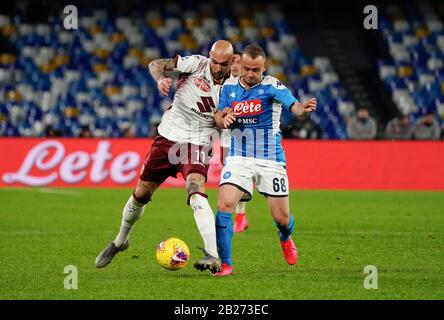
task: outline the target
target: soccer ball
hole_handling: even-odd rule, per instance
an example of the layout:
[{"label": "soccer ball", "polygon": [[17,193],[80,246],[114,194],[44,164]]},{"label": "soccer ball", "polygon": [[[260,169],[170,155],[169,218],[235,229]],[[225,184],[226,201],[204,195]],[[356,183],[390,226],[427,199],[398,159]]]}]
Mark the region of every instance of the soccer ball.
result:
[{"label": "soccer ball", "polygon": [[156,253],[156,258],[159,265],[166,269],[171,271],[175,271],[181,269],[186,266],[189,259],[190,255],[189,249],[185,242],[177,238],[169,238],[164,240],[157,246]]}]

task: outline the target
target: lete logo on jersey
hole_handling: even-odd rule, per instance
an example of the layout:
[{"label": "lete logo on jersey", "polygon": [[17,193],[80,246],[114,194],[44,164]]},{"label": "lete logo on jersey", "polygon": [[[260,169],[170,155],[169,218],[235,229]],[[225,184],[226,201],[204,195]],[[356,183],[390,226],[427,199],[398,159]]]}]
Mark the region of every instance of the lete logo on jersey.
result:
[{"label": "lete logo on jersey", "polygon": [[261,100],[259,99],[253,99],[255,100],[250,100],[239,102],[232,102],[232,109],[236,116],[250,116],[257,115],[262,113],[262,107]]}]

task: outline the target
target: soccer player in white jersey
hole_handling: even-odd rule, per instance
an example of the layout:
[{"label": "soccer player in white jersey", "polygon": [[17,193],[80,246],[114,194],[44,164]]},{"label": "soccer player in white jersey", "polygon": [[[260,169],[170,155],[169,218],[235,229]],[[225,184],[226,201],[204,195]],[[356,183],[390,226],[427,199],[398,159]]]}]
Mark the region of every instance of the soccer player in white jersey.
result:
[{"label": "soccer player in white jersey", "polygon": [[[246,213],[246,202],[240,201],[235,209],[234,228],[233,226],[234,232],[239,233],[245,231],[248,227],[248,221]],[[225,159],[228,153],[230,147],[230,143],[231,139],[229,129],[221,129],[221,136],[222,158],[222,162],[225,163]],[[240,76],[241,72],[241,53],[236,51],[233,55],[233,62],[231,66],[230,79],[236,78]]]},{"label": "soccer player in white jersey", "polygon": [[220,40],[214,43],[209,54],[209,58],[198,55],[181,57],[177,56],[173,59],[159,59],[152,61],[149,65],[150,73],[157,82],[160,93],[164,96],[168,95],[173,80],[164,73],[176,71],[180,72],[172,104],[164,114],[158,129],[159,135],[155,137],[150,151],[147,155],[135,190],[124,207],[120,230],[114,241],[100,253],[96,260],[96,267],[101,268],[109,264],[118,252],[126,250],[129,246],[128,237],[131,229],[135,223],[141,216],[147,204],[151,199],[156,189],[170,176],[176,177],[177,172],[181,173],[186,182],[186,190],[188,194],[188,203],[194,212],[194,218],[205,246],[203,258],[195,262],[194,267],[200,271],[207,269],[214,272],[220,269],[216,241],[215,221],[213,212],[208,202],[205,190],[205,186],[211,153],[211,138],[215,129],[214,114],[216,110],[219,96],[215,86],[222,84],[229,75],[232,62],[233,49],[230,41]]},{"label": "soccer player in white jersey", "polygon": [[222,262],[221,271],[214,274],[218,276],[224,276],[232,274],[232,237],[233,233],[232,212],[240,200],[250,200],[252,195],[254,182],[258,191],[266,197],[271,215],[276,224],[284,257],[288,264],[293,265],[297,264],[297,249],[291,237],[294,227],[294,219],[290,212],[288,193],[289,187],[284,152],[281,145],[280,122],[280,116],[282,108],[288,109],[297,117],[305,117],[316,109],[317,101],[313,98],[301,104],[279,80],[271,76],[263,76],[266,66],[266,55],[260,46],[254,44],[246,47],[242,54],[241,61],[242,69],[240,78],[230,79],[225,82],[222,89],[218,110],[215,115],[216,124],[220,128],[231,128],[231,144],[229,153],[226,159],[226,163],[221,173],[216,220],[216,227],[218,252]]}]

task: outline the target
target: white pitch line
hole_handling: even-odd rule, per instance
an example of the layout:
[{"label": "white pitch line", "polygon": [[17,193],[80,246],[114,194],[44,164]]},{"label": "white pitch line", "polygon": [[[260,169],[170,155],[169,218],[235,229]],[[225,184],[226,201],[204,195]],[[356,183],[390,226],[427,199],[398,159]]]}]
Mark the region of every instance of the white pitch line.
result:
[{"label": "white pitch line", "polygon": [[70,196],[76,196],[80,195],[80,191],[69,190],[61,188],[60,189],[43,187],[42,188],[34,187],[13,187],[11,188],[0,188],[0,191],[8,191],[15,192],[17,191],[34,192],[49,193],[65,195]]},{"label": "white pitch line", "polygon": [[334,231],[310,231],[300,230],[299,233],[302,234],[316,234],[343,235],[429,235],[434,236],[439,235],[443,235],[443,233],[431,232],[417,232],[413,231],[411,232],[405,231],[405,232],[375,231],[346,231],[342,232]]},{"label": "white pitch line", "polygon": [[[348,231],[341,232],[305,231],[301,230],[295,234],[306,235],[334,235],[338,236],[351,235],[395,235],[399,236],[403,235],[432,236],[441,238],[444,234],[444,233],[434,232],[394,232],[372,231]],[[90,231],[80,231],[70,232],[64,231],[42,230],[24,230],[10,231],[0,230],[0,234],[70,234],[74,235],[85,234],[109,234],[115,231],[110,230],[105,230],[92,232]]]},{"label": "white pitch line", "polygon": [[30,187],[20,187],[16,188],[1,188],[0,190],[3,191],[15,191],[20,190],[18,191],[34,192],[45,193],[62,195],[79,196],[81,192],[72,190],[60,189],[48,188],[44,187],[40,188]]},{"label": "white pitch line", "polygon": [[65,195],[76,196],[80,195],[80,193],[76,191],[59,189],[47,188],[38,188],[39,192],[52,194]]},{"label": "white pitch line", "polygon": [[35,235],[33,234],[42,235],[82,235],[99,234],[103,235],[104,234],[110,234],[115,231],[99,231],[93,232],[89,231],[75,232],[60,231],[42,230],[28,230],[8,231],[0,230],[0,235]]}]

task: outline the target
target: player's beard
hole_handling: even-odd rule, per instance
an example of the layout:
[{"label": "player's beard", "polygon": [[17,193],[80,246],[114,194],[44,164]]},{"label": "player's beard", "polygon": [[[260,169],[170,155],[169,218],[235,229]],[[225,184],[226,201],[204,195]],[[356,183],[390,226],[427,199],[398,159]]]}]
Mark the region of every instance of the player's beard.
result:
[{"label": "player's beard", "polygon": [[217,73],[212,73],[213,78],[216,80],[223,80],[221,79],[225,78],[226,75],[222,72],[215,72]]}]

